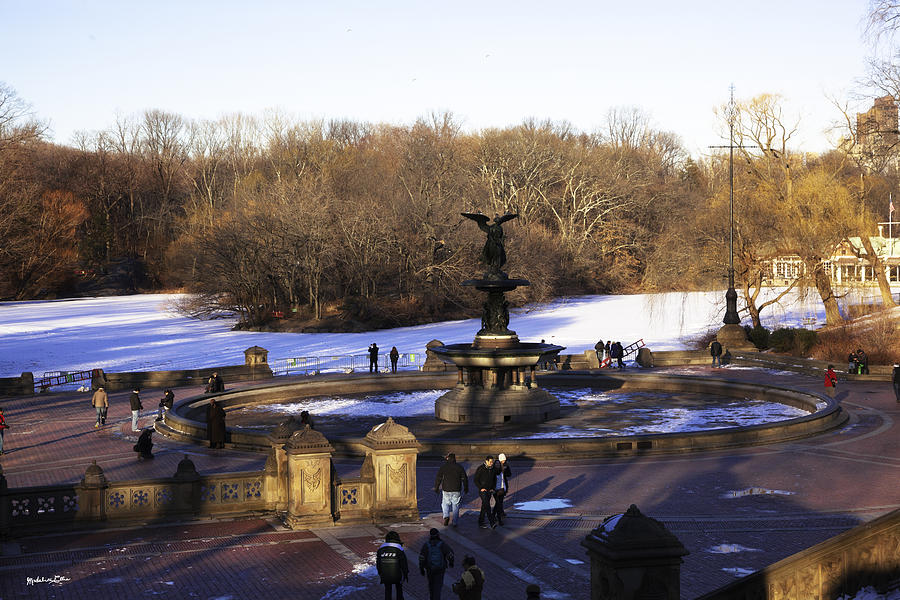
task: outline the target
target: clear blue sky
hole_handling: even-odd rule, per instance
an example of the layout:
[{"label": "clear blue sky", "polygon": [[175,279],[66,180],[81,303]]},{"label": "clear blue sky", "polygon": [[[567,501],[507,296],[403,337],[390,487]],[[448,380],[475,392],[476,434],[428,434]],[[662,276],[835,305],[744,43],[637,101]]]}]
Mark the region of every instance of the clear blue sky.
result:
[{"label": "clear blue sky", "polygon": [[818,151],[829,147],[822,130],[839,117],[825,94],[846,97],[856,77],[863,75],[866,50],[861,35],[867,0],[759,0],[752,2],[709,0],[624,2],[558,0],[554,2],[469,0],[450,2],[304,0],[273,2],[191,1],[90,1],[0,0],[0,77],[50,123],[53,140],[70,144],[73,131],[107,129],[118,114],[131,115],[155,107],[193,118],[216,118],[227,113],[259,114],[273,107],[302,118],[343,118],[403,124],[434,111],[451,110],[468,130],[516,124],[528,117],[569,121],[580,130],[592,131],[601,125],[610,107],[638,106],[648,113],[658,127],[678,133],[692,153],[706,152],[705,145],[720,143],[713,107],[726,101],[732,82],[740,99],[764,92],[782,93],[801,122],[800,150]]}]

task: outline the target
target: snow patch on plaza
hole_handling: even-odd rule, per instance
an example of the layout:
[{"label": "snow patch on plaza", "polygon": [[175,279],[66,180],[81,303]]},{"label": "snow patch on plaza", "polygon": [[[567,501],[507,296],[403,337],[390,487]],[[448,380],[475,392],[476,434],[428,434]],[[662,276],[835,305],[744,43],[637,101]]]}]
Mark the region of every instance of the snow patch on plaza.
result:
[{"label": "snow patch on plaza", "polygon": [[739,567],[725,567],[727,568],[722,568],[722,570],[736,577],[744,577],[751,574],[756,571],[754,569]]},{"label": "snow patch on plaza", "polygon": [[734,490],[727,492],[720,497],[725,498],[736,498],[755,495],[772,495],[787,496],[794,495],[796,492],[782,490],[778,490],[759,487],[752,487],[741,490]]},{"label": "snow patch on plaza", "polygon": [[[839,600],[900,600],[900,589],[895,589],[884,594],[880,593],[873,586],[868,586],[861,589],[853,595],[843,595],[836,599]],[[900,580],[898,580],[893,583],[900,585]]]},{"label": "snow patch on plaza", "polygon": [[717,554],[724,554],[744,552],[761,552],[760,549],[746,547],[739,544],[721,544],[707,549],[705,552]]},{"label": "snow patch on plaza", "polygon": [[572,505],[571,501],[567,499],[555,498],[545,498],[545,499],[529,501],[514,504],[514,508],[521,511],[542,511],[557,510],[571,507]]}]

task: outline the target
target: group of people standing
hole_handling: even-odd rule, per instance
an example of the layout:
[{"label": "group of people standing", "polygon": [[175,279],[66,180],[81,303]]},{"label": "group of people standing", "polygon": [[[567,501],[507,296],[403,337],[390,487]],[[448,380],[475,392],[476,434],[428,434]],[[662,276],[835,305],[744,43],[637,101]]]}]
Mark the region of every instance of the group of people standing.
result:
[{"label": "group of people standing", "polygon": [[[504,510],[504,500],[509,490],[511,472],[505,453],[500,453],[496,459],[492,456],[487,456],[474,475],[474,486],[478,489],[481,502],[478,524],[481,528],[494,528],[502,524],[506,514]],[[434,491],[443,493],[441,505],[444,526],[458,526],[459,508],[463,495],[469,492],[468,477],[464,469],[456,461],[455,453],[449,453],[444,463],[439,470],[435,480]]]},{"label": "group of people standing", "polygon": [[604,344],[603,340],[599,340],[594,346],[599,364],[602,366],[605,359],[614,360],[616,361],[616,368],[621,369],[625,368],[623,360],[625,356],[625,351],[620,341],[608,341]]},{"label": "group of people standing", "polygon": [[848,374],[869,374],[868,356],[862,349],[858,349],[854,352],[851,351],[848,357]]},{"label": "group of people standing", "polygon": [[[378,373],[378,365],[379,349],[376,343],[372,343],[368,348],[369,364],[369,373]],[[400,354],[396,346],[393,346],[388,354],[391,364],[391,373],[396,374],[397,372]]]}]

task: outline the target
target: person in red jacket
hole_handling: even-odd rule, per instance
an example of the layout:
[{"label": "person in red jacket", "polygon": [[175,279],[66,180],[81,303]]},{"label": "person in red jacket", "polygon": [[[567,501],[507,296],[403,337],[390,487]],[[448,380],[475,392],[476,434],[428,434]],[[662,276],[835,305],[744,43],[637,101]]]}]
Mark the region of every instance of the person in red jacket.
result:
[{"label": "person in red jacket", "polygon": [[3,453],[3,438],[5,430],[8,429],[8,425],[6,424],[4,416],[1,407],[0,409],[0,455],[4,454]]},{"label": "person in red jacket", "polygon": [[837,377],[833,369],[833,365],[828,365],[828,367],[825,376],[825,381],[824,383],[826,392],[831,398],[835,397]]}]

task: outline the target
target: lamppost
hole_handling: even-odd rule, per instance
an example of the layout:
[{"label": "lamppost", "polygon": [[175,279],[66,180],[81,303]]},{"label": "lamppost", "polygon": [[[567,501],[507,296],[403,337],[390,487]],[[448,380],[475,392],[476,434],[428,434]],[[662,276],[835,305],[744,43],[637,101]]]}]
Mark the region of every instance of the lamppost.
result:
[{"label": "lamppost", "polygon": [[733,149],[743,147],[734,145],[734,124],[736,117],[736,108],[734,100],[734,85],[730,89],[731,93],[727,113],[729,128],[729,146],[711,146],[711,148],[729,148],[729,204],[730,214],[728,288],[725,295],[726,303],[726,311],[723,320],[724,325],[717,334],[717,338],[723,347],[742,348],[750,346],[744,331],[740,326],[740,317],[737,310],[737,293],[735,289],[734,266],[734,180]]}]

